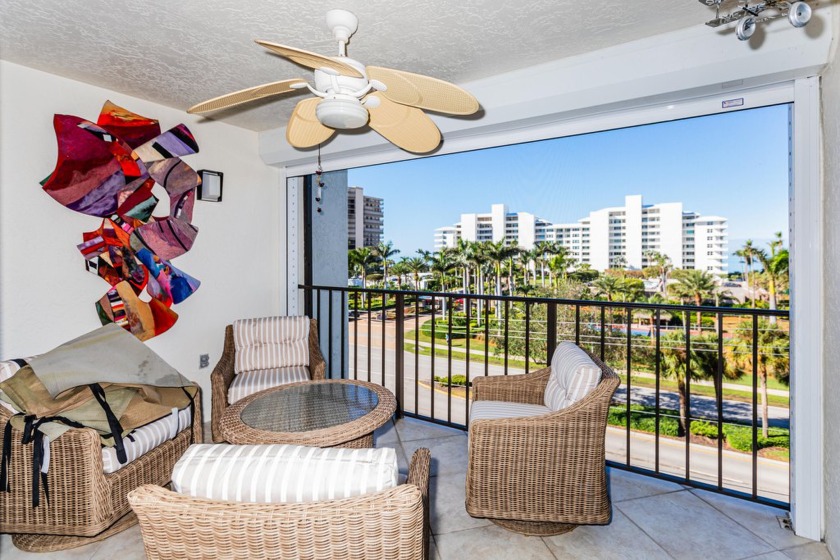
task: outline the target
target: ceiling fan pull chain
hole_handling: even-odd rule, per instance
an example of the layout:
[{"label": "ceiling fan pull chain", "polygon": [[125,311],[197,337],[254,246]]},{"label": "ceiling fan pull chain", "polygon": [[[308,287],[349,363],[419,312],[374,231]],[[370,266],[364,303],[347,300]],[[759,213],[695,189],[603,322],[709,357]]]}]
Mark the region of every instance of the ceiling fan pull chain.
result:
[{"label": "ceiling fan pull chain", "polygon": [[322,191],[325,186],[322,178],[323,170],[321,164],[321,143],[318,144],[317,166],[316,170],[317,190],[315,199],[318,204],[316,211],[320,214],[322,213],[322,209],[321,205],[322,199]]}]

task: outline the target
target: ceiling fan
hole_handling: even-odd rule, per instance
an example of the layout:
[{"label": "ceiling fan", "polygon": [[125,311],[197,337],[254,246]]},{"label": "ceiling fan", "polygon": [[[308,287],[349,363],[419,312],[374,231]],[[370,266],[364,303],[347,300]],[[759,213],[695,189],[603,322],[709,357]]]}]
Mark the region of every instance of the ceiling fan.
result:
[{"label": "ceiling fan", "polygon": [[403,150],[415,153],[427,153],[437,148],[441,141],[440,131],[423,110],[452,115],[470,115],[479,110],[479,102],[467,91],[446,81],[418,74],[376,66],[367,66],[346,56],[346,44],[358,28],[358,18],[346,10],[329,10],[326,22],[338,44],[338,57],[331,57],[262,40],[255,41],[273,53],[314,71],[314,86],[300,78],[286,80],[260,85],[207,100],[188,109],[188,113],[207,113],[307,88],[314,96],[298,102],[291,116],[286,129],[287,141],[296,148],[314,147],[330,139],[337,130],[357,129],[366,125]]}]

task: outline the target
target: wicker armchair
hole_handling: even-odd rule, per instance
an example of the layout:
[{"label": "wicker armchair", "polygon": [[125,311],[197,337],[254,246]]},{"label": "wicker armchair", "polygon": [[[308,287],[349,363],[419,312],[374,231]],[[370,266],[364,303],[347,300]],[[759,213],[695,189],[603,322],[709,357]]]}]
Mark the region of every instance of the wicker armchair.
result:
[{"label": "wicker armchair", "polygon": [[[22,432],[12,429],[9,479],[11,492],[0,494],[0,533],[12,533],[13,544],[20,549],[33,552],[46,552],[69,549],[102,540],[136,524],[137,520],[130,508],[127,498],[128,492],[143,484],[164,485],[169,483],[173,467],[192,441],[202,442],[201,400],[200,393],[196,400],[192,428],[183,432],[110,475],[103,472],[102,448],[99,435],[92,429],[72,429],[50,443],[50,461],[47,475],[49,501],[40,487],[41,498],[39,507],[32,507],[32,444],[21,445]],[[0,406],[0,425],[5,425],[12,413]]]},{"label": "wicker armchair", "polygon": [[139,519],[147,560],[222,558],[226,559],[285,558],[368,560],[380,559],[425,560],[428,555],[429,524],[428,493],[430,454],[428,449],[418,449],[412,458],[406,484],[373,494],[339,500],[294,504],[239,503],[208,500],[175,493],[156,486],[143,486],[130,493],[129,500]]},{"label": "wicker armchair", "polygon": [[[620,378],[597,358],[591,357],[603,372],[599,383],[588,395],[565,409],[538,416],[475,420],[469,426],[469,455],[466,482],[466,509],[471,516],[491,519],[495,523],[513,531],[531,535],[549,535],[567,532],[579,524],[607,524],[611,519],[611,506],[607,490],[605,466],[605,436],[608,408]],[[476,378],[473,382],[474,399],[543,405],[545,389],[551,370],[546,368],[526,375]]]},{"label": "wicker armchair", "polygon": [[[224,441],[221,431],[221,420],[225,411],[230,405],[228,398],[228,392],[235,375],[234,367],[236,354],[235,349],[232,325],[228,325],[225,330],[224,346],[222,356],[211,374],[211,431],[213,443],[220,443]],[[326,364],[319,347],[318,324],[316,319],[310,319],[309,348],[309,368],[311,380],[325,379]]]}]

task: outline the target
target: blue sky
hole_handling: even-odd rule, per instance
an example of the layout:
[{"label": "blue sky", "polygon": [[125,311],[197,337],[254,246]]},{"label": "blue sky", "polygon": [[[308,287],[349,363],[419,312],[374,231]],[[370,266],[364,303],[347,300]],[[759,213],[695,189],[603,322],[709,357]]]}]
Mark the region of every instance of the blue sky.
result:
[{"label": "blue sky", "polygon": [[728,218],[731,252],[747,238],[762,242],[770,239],[775,231],[782,231],[787,239],[789,173],[788,168],[788,106],[783,105],[530,143],[379,165],[349,170],[349,186],[362,186],[367,194],[385,199],[385,236],[408,257],[420,248],[432,250],[434,228],[458,222],[461,213],[488,212],[492,203],[506,203],[510,211],[528,211],[554,223],[574,221],[606,206],[622,206],[626,194],[643,194],[645,204],[683,201],[684,209]]}]

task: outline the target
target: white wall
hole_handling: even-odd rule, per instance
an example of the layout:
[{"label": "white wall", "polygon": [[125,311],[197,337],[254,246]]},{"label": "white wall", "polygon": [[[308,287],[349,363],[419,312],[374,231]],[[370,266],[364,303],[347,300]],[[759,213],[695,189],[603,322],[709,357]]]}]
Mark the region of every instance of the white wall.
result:
[{"label": "white wall", "polygon": [[824,213],[827,218],[824,222],[825,259],[824,286],[825,308],[824,345],[824,441],[825,539],[833,558],[840,558],[840,407],[837,403],[838,387],[840,379],[840,346],[837,342],[840,337],[840,222],[837,218],[840,214],[840,159],[837,152],[840,147],[840,65],[835,56],[834,61],[822,77],[822,118],[824,146]]},{"label": "white wall", "polygon": [[[82,256],[75,247],[84,232],[98,228],[100,220],[66,209],[41,190],[39,182],[55,168],[57,149],[51,121],[55,113],[76,115],[95,122],[104,101],[108,99],[132,111],[160,120],[163,131],[182,122],[191,128],[201,152],[184,160],[195,169],[212,169],[224,172],[224,194],[222,203],[196,202],[193,222],[200,230],[192,250],[172,263],[203,283],[196,293],[173,309],[181,316],[171,330],[149,341],[149,346],[188,377],[199,382],[204,390],[205,419],[209,419],[209,374],[221,354],[224,326],[236,318],[283,313],[278,278],[285,278],[285,261],[279,249],[285,234],[285,198],[278,196],[286,182],[279,170],[265,165],[258,155],[257,133],[210,121],[204,121],[174,109],[10,63],[0,62],[0,277],[0,358],[15,358],[43,352],[67,340],[101,326],[93,304],[107,291],[108,283],[85,271]],[[199,353],[210,353],[211,367],[199,370]],[[168,200],[163,200],[155,214],[168,212]]]}]

